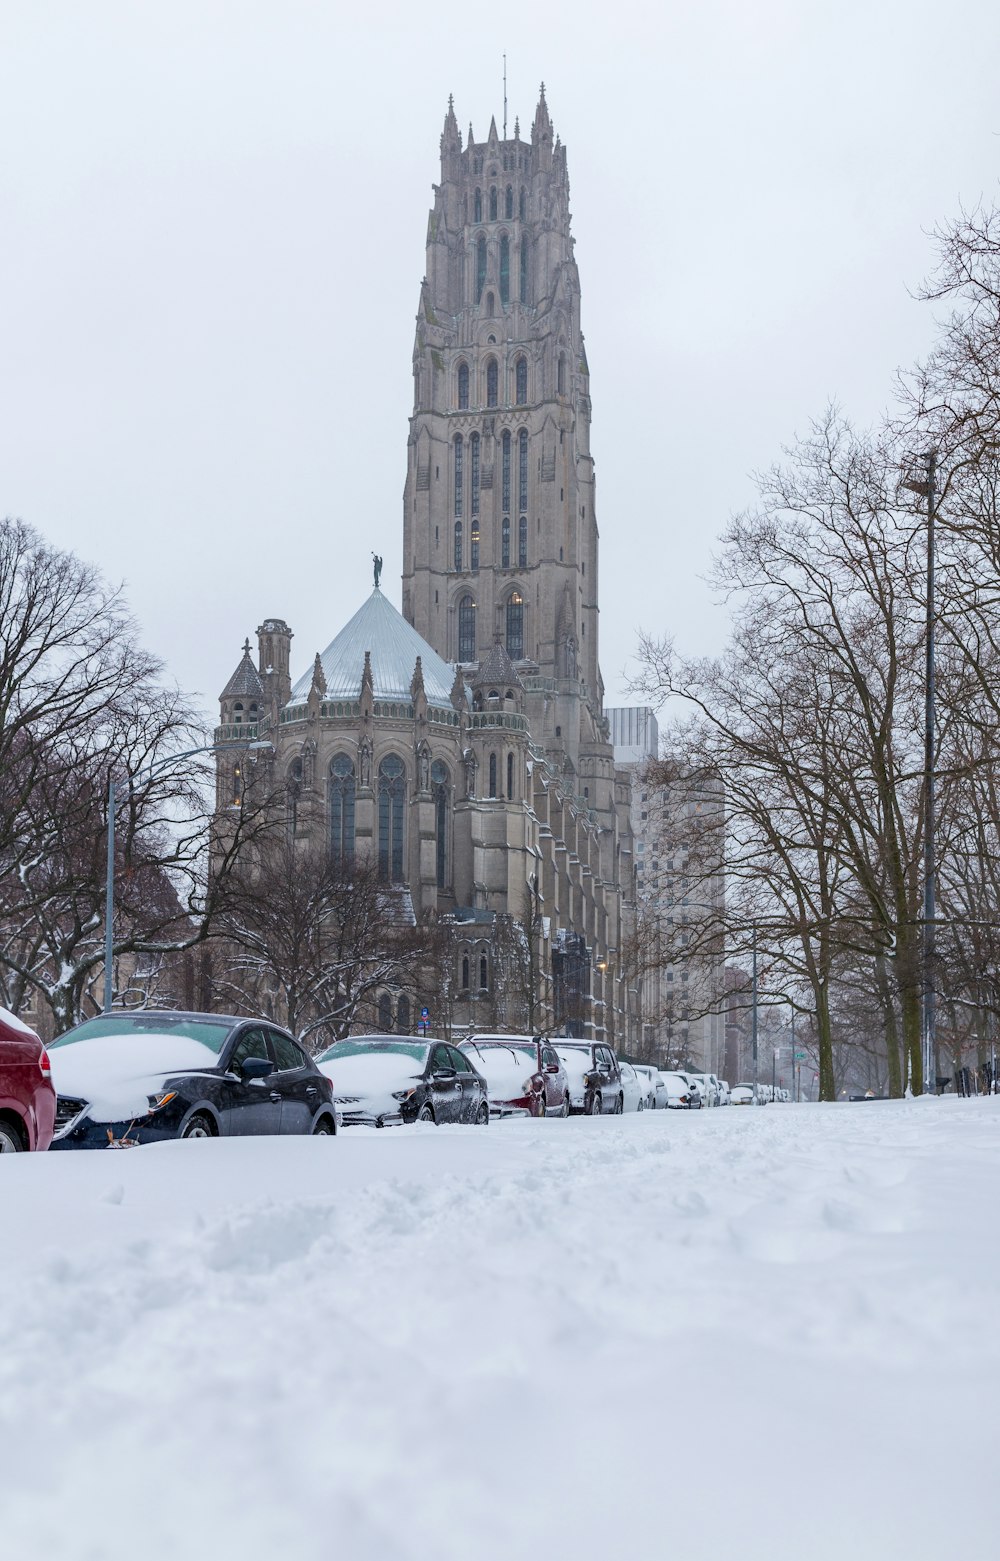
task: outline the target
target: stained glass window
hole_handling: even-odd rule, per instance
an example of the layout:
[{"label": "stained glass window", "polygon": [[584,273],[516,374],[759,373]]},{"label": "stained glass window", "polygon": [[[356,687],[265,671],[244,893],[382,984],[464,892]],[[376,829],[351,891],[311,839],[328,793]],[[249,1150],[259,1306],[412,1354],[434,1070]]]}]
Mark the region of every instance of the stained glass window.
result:
[{"label": "stained glass window", "polygon": [[504,235],[500,242],[500,295],[502,304],[508,304],[510,300],[510,245],[508,236]]},{"label": "stained glass window", "polygon": [[526,404],[528,397],[528,369],[526,357],[520,356],[516,364],[516,402],[520,405]]},{"label": "stained glass window", "polygon": [[498,365],[496,359],[490,358],[487,367],[487,407],[494,407],[498,406]]},{"label": "stained glass window", "polygon": [[511,508],[511,436],[509,430],[504,430],[502,437],[502,513],[508,513]]},{"label": "stained glass window", "polygon": [[488,794],[490,798],[496,798],[497,794],[497,757],[495,753],[491,753],[489,759],[489,789]]},{"label": "stained glass window", "polygon": [[518,537],[518,551],[519,567],[527,567],[528,560],[527,555],[527,544],[528,522],[526,516],[521,516],[519,520]]},{"label": "stained glass window", "polygon": [[473,662],[476,658],[476,600],[469,594],[460,599],[458,610],[458,661],[463,662]]},{"label": "stained glass window", "polygon": [[403,881],[404,837],[405,765],[398,756],[389,754],[379,765],[378,788],[379,874],[385,880],[398,883]]},{"label": "stained glass window", "polygon": [[449,772],[443,761],[434,761],[431,770],[432,793],[435,815],[436,853],[436,880],[438,888],[445,888],[447,879],[447,830],[449,814]]},{"label": "stained glass window", "polygon": [[463,566],[463,552],[462,521],[456,521],[454,527],[454,567],[456,571],[460,571]]},{"label": "stained glass window", "polygon": [[528,509],[528,435],[526,430],[522,429],[519,433],[518,440],[519,470],[518,486],[519,494],[519,509],[523,511]]},{"label": "stained glass window", "polygon": [[470,535],[470,568],[477,571],[479,567],[480,539],[480,530],[478,521],[472,523]]},{"label": "stained glass window", "polygon": [[481,234],[477,240],[476,257],[476,299],[477,303],[481,300],[486,280],[487,264],[487,248],[485,236]]},{"label": "stained glass window", "polygon": [[463,438],[460,434],[455,437],[454,444],[454,512],[456,516],[461,516],[463,511]]},{"label": "stained glass window", "polygon": [[529,303],[529,245],[527,235],[521,238],[520,251],[520,271],[519,282],[521,303],[525,304]]},{"label": "stained glass window", "polygon": [[504,516],[502,520],[502,567],[506,568],[510,567],[511,544],[511,525],[509,516]]},{"label": "stained glass window", "polygon": [[355,843],[355,805],[356,785],[354,764],[346,754],[339,754],[332,760],[328,787],[331,855],[337,861],[347,861],[353,856]]},{"label": "stained glass window", "polygon": [[469,365],[463,362],[459,365],[458,374],[458,407],[461,411],[469,408]]},{"label": "stained glass window", "polygon": [[519,592],[515,591],[508,600],[506,612],[506,648],[511,660],[522,659],[524,652],[523,599]]},{"label": "stained glass window", "polygon": [[473,433],[470,438],[471,472],[471,513],[474,517],[479,514],[480,508],[480,437],[478,433]]}]

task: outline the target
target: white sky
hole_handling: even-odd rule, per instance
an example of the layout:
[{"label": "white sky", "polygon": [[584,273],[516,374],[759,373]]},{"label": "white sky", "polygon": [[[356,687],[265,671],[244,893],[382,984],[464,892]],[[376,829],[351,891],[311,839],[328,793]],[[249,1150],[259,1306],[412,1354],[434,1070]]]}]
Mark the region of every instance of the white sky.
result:
[{"label": "white sky", "polygon": [[450,90],[463,134],[502,117],[501,51],[508,49],[510,118],[529,134],[540,78],[568,153],[593,401],[602,555],[602,666],[612,704],[640,627],[672,633],[692,651],[718,647],[726,621],[699,581],[726,515],[752,498],[749,471],[768,464],[831,396],[864,422],[886,401],[894,369],[923,352],[931,313],[911,297],[932,263],[927,231],[965,204],[995,197],[1000,147],[1000,6],[987,0],[871,0],[600,4],[346,6],[295,1],[4,0],[0,16],[0,513],[17,514],[125,582],[148,644],[209,709],[263,616],[283,615],[294,627],[293,676],[331,639],[370,588],[372,547],[385,555],[384,584],[397,604],[413,329],[441,127]]}]

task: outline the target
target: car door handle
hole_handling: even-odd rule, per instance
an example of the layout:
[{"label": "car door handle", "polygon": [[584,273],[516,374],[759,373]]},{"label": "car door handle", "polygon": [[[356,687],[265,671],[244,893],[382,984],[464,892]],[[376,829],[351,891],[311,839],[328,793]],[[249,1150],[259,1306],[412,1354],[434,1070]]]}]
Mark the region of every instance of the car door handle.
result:
[{"label": "car door handle", "polygon": [[319,1093],[317,1087],[313,1085],[308,1085],[306,1089],[306,1095],[314,1097]]},{"label": "car door handle", "polygon": [[273,1089],[270,1093],[270,1100],[276,1103],[280,1103],[282,1099],[281,1093]]}]

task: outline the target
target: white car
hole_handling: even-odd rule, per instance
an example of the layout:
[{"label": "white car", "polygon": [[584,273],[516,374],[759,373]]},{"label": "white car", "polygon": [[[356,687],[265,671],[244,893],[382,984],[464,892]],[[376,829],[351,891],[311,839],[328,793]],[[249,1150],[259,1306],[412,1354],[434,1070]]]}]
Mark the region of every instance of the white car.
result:
[{"label": "white car", "polygon": [[658,1072],[652,1065],[640,1064],[632,1064],[634,1070],[645,1089],[646,1093],[645,1103],[646,1109],[654,1109],[663,1102],[657,1099],[657,1086]]},{"label": "white car", "polygon": [[623,1097],[623,1112],[642,1112],[646,1105],[646,1080],[633,1066],[622,1059],[619,1060]]},{"label": "white car", "polygon": [[691,1076],[702,1090],[704,1105],[713,1107],[719,1105],[720,1101],[718,1081],[714,1074],[700,1073]]},{"label": "white car", "polygon": [[738,1084],[730,1090],[730,1103],[733,1105],[753,1105],[753,1086],[746,1084]]},{"label": "white car", "polygon": [[687,1082],[691,1096],[691,1109],[699,1109],[707,1105],[704,1086],[698,1076],[692,1073],[680,1072],[679,1076]]},{"label": "white car", "polygon": [[720,1100],[719,1098],[719,1105],[730,1105],[730,1088],[727,1081],[720,1079],[719,1084]]},{"label": "white car", "polygon": [[658,1077],[658,1097],[662,1085],[662,1103],[664,1108],[677,1109],[688,1109],[692,1107],[693,1101],[691,1086],[687,1078],[682,1074],[674,1072],[659,1072]]}]

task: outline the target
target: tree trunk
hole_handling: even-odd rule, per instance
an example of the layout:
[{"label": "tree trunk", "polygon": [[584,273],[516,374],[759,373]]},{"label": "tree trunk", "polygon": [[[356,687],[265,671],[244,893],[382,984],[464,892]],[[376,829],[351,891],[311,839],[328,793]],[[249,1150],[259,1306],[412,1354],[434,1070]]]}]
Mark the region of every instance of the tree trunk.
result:
[{"label": "tree trunk", "polygon": [[883,1010],[885,1040],[887,1060],[889,1097],[895,1099],[901,1098],[903,1094],[903,1084],[899,1048],[899,1039],[896,1010],[885,961],[885,955],[880,953],[874,958],[876,983]]},{"label": "tree trunk", "polygon": [[816,1022],[818,1049],[819,1097],[820,1101],[836,1101],[836,1087],[834,1073],[832,1031],[828,988],[825,983],[816,990]]}]

